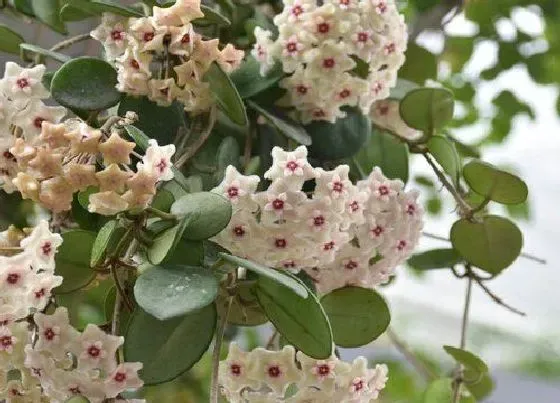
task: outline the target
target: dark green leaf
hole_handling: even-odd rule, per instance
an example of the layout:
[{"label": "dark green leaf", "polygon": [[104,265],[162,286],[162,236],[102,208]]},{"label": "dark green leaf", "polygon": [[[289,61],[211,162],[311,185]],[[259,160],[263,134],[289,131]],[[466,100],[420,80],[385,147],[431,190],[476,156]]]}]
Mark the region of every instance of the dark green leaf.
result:
[{"label": "dark green leaf", "polygon": [[305,127],[312,140],[312,144],[309,148],[310,156],[325,160],[333,160],[345,158],[353,156],[368,141],[371,131],[371,125],[369,119],[361,113],[360,109],[354,108],[342,108],[347,113],[346,117],[337,119],[334,124],[324,121],[315,121]]},{"label": "dark green leaf", "polygon": [[399,70],[398,75],[399,79],[404,79],[423,85],[427,79],[437,79],[437,61],[436,56],[424,48],[412,43],[408,43],[407,49],[404,56],[406,57],[404,65]]},{"label": "dark green leaf", "polygon": [[[112,286],[107,293],[104,300],[105,322],[107,323],[112,321],[114,313],[116,298],[117,291],[116,286]],[[119,324],[118,335],[125,335],[129,320],[132,314],[129,310],[125,308],[121,309],[119,317]]]},{"label": "dark green leaf", "polygon": [[453,246],[461,256],[472,264],[494,275],[498,274],[504,269],[512,264],[521,252],[523,241],[522,233],[514,223],[505,218],[493,215],[483,216],[480,222],[472,222],[466,219],[461,219],[455,222],[452,227],[450,237]]},{"label": "dark green leaf", "polygon": [[74,396],[64,402],[66,403],[90,403],[90,402],[87,398],[80,396]]},{"label": "dark green leaf", "polygon": [[285,75],[280,64],[276,64],[264,77],[260,75],[260,64],[253,57],[249,55],[237,70],[231,73],[230,78],[235,85],[240,95],[243,99],[252,97],[271,87],[279,81]]},{"label": "dark green leaf", "polygon": [[218,282],[210,270],[202,267],[179,265],[167,265],[163,266],[156,266],[142,273],[138,278],[134,287],[134,295],[138,305],[148,313],[160,320],[166,320],[194,312],[212,303],[216,298],[218,290]]},{"label": "dark green leaf", "polygon": [[56,268],[55,273],[63,277],[63,283],[55,289],[55,293],[68,293],[79,289],[85,286],[95,277],[95,273],[90,269],[91,253],[96,236],[94,232],[79,230],[72,230],[62,234],[63,242],[55,256]]},{"label": "dark green leaf", "polygon": [[22,36],[8,27],[0,23],[0,51],[3,52],[19,55],[20,50],[19,46],[24,40]]},{"label": "dark green leaf", "polygon": [[355,156],[355,162],[360,165],[361,169],[364,173],[369,174],[375,166],[381,168],[383,174],[392,179],[399,179],[406,183],[409,175],[409,160],[407,145],[388,134],[378,130],[372,130],[371,136],[368,142]]},{"label": "dark green leaf", "polygon": [[152,245],[147,250],[147,257],[150,263],[157,265],[164,261],[166,257],[172,254],[182,237],[188,224],[188,218],[187,218],[180,221],[172,227],[161,232],[154,240]]},{"label": "dark green leaf", "polygon": [[207,349],[213,337],[216,323],[216,308],[213,303],[198,311],[179,317],[164,321],[160,321],[142,310],[141,308],[137,308],[131,318],[125,338],[124,349],[124,357],[127,362],[142,362],[144,366],[140,373],[141,378],[148,386],[172,380],[191,368],[202,356]]},{"label": "dark green leaf", "polygon": [[243,267],[261,276],[264,276],[289,288],[301,298],[307,298],[308,295],[307,288],[301,284],[302,283],[293,277],[285,273],[279,271],[242,258],[224,253],[219,253],[219,257],[237,266]]},{"label": "dark green leaf", "polygon": [[201,4],[200,9],[204,13],[204,17],[193,20],[193,25],[207,25],[228,26],[232,24],[229,19],[215,10],[205,5]]},{"label": "dark green leaf", "polygon": [[89,186],[88,188],[78,193],[78,200],[80,205],[86,210],[88,210],[89,200],[90,195],[99,192],[99,188],[95,186]]},{"label": "dark green leaf", "polygon": [[455,147],[454,143],[444,136],[437,135],[430,138],[427,144],[429,151],[443,169],[453,180],[456,184],[458,182],[461,168],[460,158]]},{"label": "dark green leaf", "polygon": [[118,220],[111,220],[106,223],[100,230],[95,239],[94,243],[92,247],[91,254],[90,267],[94,267],[101,263],[105,255],[110,242],[113,235],[118,226]]},{"label": "dark green leaf", "polygon": [[[233,298],[228,317],[228,323],[238,326],[257,326],[268,322],[268,319],[257,301],[254,291],[255,285],[244,282],[239,282],[236,288],[237,292]],[[223,291],[218,297],[216,303],[218,310],[220,316],[224,315],[229,303],[229,294]]]},{"label": "dark green leaf", "polygon": [[[235,166],[237,169],[239,166],[239,160],[241,153],[240,149],[239,144],[235,138],[231,136],[227,136],[222,140],[220,144],[216,155],[217,175],[218,176],[217,180],[221,181],[225,172],[226,168],[230,165]],[[201,187],[198,191],[202,190],[202,185]]]},{"label": "dark green leaf", "polygon": [[31,17],[34,17],[32,6],[31,4],[32,0],[13,0],[13,3],[16,10],[22,13]]},{"label": "dark green leaf", "polygon": [[453,248],[443,248],[441,249],[436,249],[430,250],[416,254],[409,258],[407,262],[409,266],[415,269],[420,270],[443,269],[453,267],[462,261],[462,259]]},{"label": "dark green leaf", "polygon": [[333,351],[333,337],[328,319],[321,305],[315,296],[309,291],[307,298],[302,298],[291,289],[265,276],[261,276],[257,282],[256,295],[261,306],[270,320],[281,334],[296,348],[312,358],[319,359],[325,359],[331,356]]},{"label": "dark green leaf", "polygon": [[151,207],[160,211],[169,212],[172,204],[174,203],[175,199],[173,195],[170,191],[166,190],[163,188],[159,188],[151,204]]},{"label": "dark green leaf", "polygon": [[199,241],[190,241],[183,239],[181,239],[173,250],[167,256],[165,260],[165,264],[177,264],[193,266],[198,266],[203,264],[204,258],[204,252],[203,243]]},{"label": "dark green leaf", "polygon": [[428,134],[434,134],[435,131],[441,128],[452,119],[454,108],[454,101],[452,92],[443,88],[421,88],[410,91],[400,102],[399,109],[401,117],[408,126],[415,129],[423,131]]},{"label": "dark green leaf", "polygon": [[522,203],[527,199],[528,193],[527,185],[519,177],[499,169],[493,165],[480,161],[474,160],[465,165],[463,169],[463,175],[469,187],[477,193],[494,201],[504,204],[517,204]]},{"label": "dark green leaf", "polygon": [[491,394],[494,388],[494,383],[492,379],[488,373],[483,373],[481,378],[476,372],[468,368],[466,368],[464,372],[465,384],[466,387],[469,391],[478,401],[482,401]]},{"label": "dark green leaf", "polygon": [[261,115],[275,127],[281,133],[287,137],[298,142],[300,144],[307,146],[311,145],[312,141],[311,138],[304,128],[297,122],[281,112],[280,110],[270,111],[261,107],[256,103],[250,100],[246,103]]},{"label": "dark green leaf", "polygon": [[59,16],[60,7],[59,0],[31,0],[30,3],[31,7],[36,18],[47,25],[54,30],[65,35],[67,32],[65,25],[61,20]]},{"label": "dark green leaf", "polygon": [[124,5],[123,6],[119,0],[67,0],[61,11],[61,18],[65,21],[75,21],[84,19],[93,16],[99,16],[105,13],[110,13],[128,17],[143,17],[144,15],[139,11],[131,7]]},{"label": "dark green leaf", "polygon": [[390,322],[390,314],[388,306],[382,297],[375,290],[358,287],[348,286],[333,291],[321,298],[321,303],[329,319],[332,329],[335,344],[341,347],[352,348],[365,345],[376,339],[384,333]]},{"label": "dark green leaf", "polygon": [[476,355],[466,350],[447,345],[443,345],[443,349],[450,355],[459,363],[472,370],[481,373],[485,373],[489,371],[488,367],[485,362]]},{"label": "dark green leaf", "polygon": [[183,238],[190,240],[202,240],[207,239],[215,235],[225,228],[231,219],[232,209],[231,203],[223,197],[215,193],[207,192],[199,192],[185,195],[174,203],[171,208],[171,213],[188,219],[188,224],[184,233]]},{"label": "dark green leaf", "polygon": [[70,57],[63,54],[46,49],[40,47],[32,44],[25,43],[21,43],[20,46],[21,49],[37,54],[49,57],[60,62],[64,63],[72,59]]},{"label": "dark green leaf", "polygon": [[117,73],[112,66],[103,60],[89,57],[81,57],[70,61],[64,64],[54,75],[51,85],[51,93],[53,98],[62,105],[74,110],[91,111],[97,111],[107,109],[117,104],[121,98],[121,93],[117,91],[115,87],[117,83]]},{"label": "dark green leaf", "polygon": [[246,126],[248,122],[245,107],[237,90],[228,76],[216,63],[213,63],[205,74],[204,79],[210,86],[210,88],[219,106],[230,119],[235,123],[242,126]]}]

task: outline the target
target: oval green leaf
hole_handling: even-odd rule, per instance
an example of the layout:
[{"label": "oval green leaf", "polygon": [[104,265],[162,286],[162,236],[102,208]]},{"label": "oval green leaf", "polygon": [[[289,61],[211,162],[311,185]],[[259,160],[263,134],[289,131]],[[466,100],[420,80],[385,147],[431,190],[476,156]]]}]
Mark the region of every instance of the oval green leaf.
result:
[{"label": "oval green leaf", "polygon": [[143,17],[144,15],[139,11],[131,7],[121,4],[121,1],[117,0],[66,0],[65,4],[62,8],[60,14],[62,21],[79,21],[94,16],[99,16],[105,13],[109,13],[129,17]]},{"label": "oval green leaf", "polygon": [[101,228],[96,237],[91,251],[90,267],[94,267],[101,263],[105,255],[107,249],[111,240],[112,236],[115,232],[118,226],[118,220],[110,220]]},{"label": "oval green leaf", "polygon": [[527,199],[528,193],[527,185],[519,177],[499,169],[496,167],[483,161],[473,160],[464,166],[463,171],[463,175],[469,187],[479,194],[501,204],[518,204],[522,203]]},{"label": "oval green leaf", "polygon": [[277,110],[273,112],[261,107],[255,102],[248,100],[247,104],[261,115],[273,126],[281,133],[287,137],[298,142],[299,144],[307,146],[311,145],[312,139],[303,127],[297,122],[281,112],[282,111]]},{"label": "oval green leaf", "polygon": [[8,27],[0,23],[0,51],[3,52],[19,55],[20,50],[19,45],[24,42],[23,37]]},{"label": "oval green leaf", "polygon": [[55,74],[52,80],[51,87],[51,93],[53,98],[62,105],[74,110],[91,111],[97,111],[107,109],[119,103],[122,94],[115,88],[117,81],[117,73],[112,66],[103,60],[89,57],[81,57],[70,61],[64,64]]},{"label": "oval green leaf", "polygon": [[246,259],[231,255],[223,252],[218,252],[219,257],[239,267],[243,267],[257,274],[268,278],[290,289],[302,298],[307,298],[308,294],[307,288],[298,280],[288,274],[279,271]]},{"label": "oval green leaf", "polygon": [[134,294],[138,305],[148,313],[160,320],[166,320],[196,311],[212,303],[216,298],[218,290],[218,282],[210,270],[202,267],[178,265],[167,265],[163,266],[156,266],[142,273],[138,278],[134,287]]},{"label": "oval green leaf", "polygon": [[201,4],[200,7],[205,17],[198,18],[192,21],[194,25],[215,25],[219,26],[224,27],[231,25],[231,21],[226,17],[208,6]]},{"label": "oval green leaf", "polygon": [[420,88],[410,91],[402,100],[399,106],[400,116],[409,127],[422,131],[428,134],[434,134],[435,131],[441,128],[452,119],[454,108],[454,100],[452,92],[443,88]]},{"label": "oval green leaf", "polygon": [[440,249],[435,249],[416,254],[409,258],[407,262],[409,266],[416,270],[447,269],[451,268],[458,264],[463,260],[453,248],[442,248]]},{"label": "oval green leaf", "polygon": [[60,4],[59,0],[31,0],[30,3],[33,13],[38,20],[44,23],[54,30],[65,35],[67,32],[65,25],[60,18],[59,14],[60,8]]},{"label": "oval green leaf", "polygon": [[40,47],[35,45],[26,43],[23,43],[19,45],[21,49],[37,54],[51,58],[54,60],[64,63],[70,61],[71,57],[63,54],[46,49]]},{"label": "oval green leaf", "polygon": [[360,110],[356,108],[342,108],[347,113],[346,117],[337,119],[334,125],[326,121],[315,121],[305,127],[307,133],[311,136],[312,144],[309,148],[310,156],[325,160],[332,160],[341,159],[353,156],[369,139],[371,132],[371,124],[368,118],[362,114]]},{"label": "oval green leaf", "polygon": [[244,61],[238,69],[231,73],[230,78],[235,85],[240,95],[244,99],[249,98],[271,87],[285,76],[280,63],[276,64],[264,77],[260,75],[260,65],[253,56],[248,55]]},{"label": "oval green leaf", "polygon": [[461,167],[460,157],[453,142],[446,137],[439,135],[435,135],[429,139],[427,144],[429,152],[436,160],[446,173],[452,178],[455,183],[458,183]]},{"label": "oval green leaf", "polygon": [[319,359],[325,359],[331,356],[333,347],[333,338],[329,322],[325,312],[316,297],[309,290],[307,298],[302,298],[291,289],[279,283],[268,277],[262,276],[257,280],[256,295],[260,305],[269,319],[280,333],[296,348],[312,358]]},{"label": "oval green leaf", "polygon": [[208,83],[213,94],[219,106],[226,115],[235,123],[242,126],[246,126],[248,124],[248,120],[244,104],[240,96],[228,75],[220,68],[218,64],[213,63],[205,74],[204,79]]},{"label": "oval green leaf", "polygon": [[174,226],[163,231],[159,234],[157,236],[147,250],[147,257],[150,262],[155,265],[159,264],[165,260],[167,256],[171,255],[183,235],[188,223],[188,219],[183,219]]},{"label": "oval green leaf", "polygon": [[232,136],[226,136],[221,142],[218,148],[216,156],[216,160],[218,180],[221,181],[225,172],[226,168],[230,165],[237,167],[239,167],[239,161],[241,153],[239,144],[236,139]]},{"label": "oval green leaf", "polygon": [[232,211],[231,203],[223,197],[215,193],[207,192],[196,193],[188,194],[177,200],[172,206],[170,211],[177,216],[187,218],[188,222],[183,237],[189,240],[202,240],[207,239],[215,235],[225,228],[231,219]]},{"label": "oval green leaf", "polygon": [[352,286],[347,286],[333,291],[321,298],[321,303],[329,319],[332,329],[335,344],[340,347],[353,348],[365,345],[376,339],[385,332],[390,322],[390,311],[384,299],[375,290]]},{"label": "oval green leaf", "polygon": [[[424,394],[423,403],[452,403],[454,398],[453,393],[453,380],[450,378],[442,378],[436,380],[429,384]],[[461,403],[476,403],[476,399],[472,396],[465,395],[464,387],[461,385],[462,393],[458,402]]]},{"label": "oval green leaf", "polygon": [[476,355],[466,350],[447,345],[443,345],[443,349],[450,355],[459,363],[470,369],[479,373],[485,373],[489,371],[487,364],[480,358]]},{"label": "oval green leaf", "polygon": [[217,315],[215,305],[211,304],[196,312],[164,321],[160,321],[144,311],[140,308],[136,309],[130,320],[125,339],[124,348],[124,359],[129,362],[143,362],[143,368],[140,372],[140,376],[147,386],[170,381],[190,369],[202,356],[212,341],[215,328]]},{"label": "oval green leaf", "polygon": [[56,267],[55,273],[63,277],[63,283],[55,289],[55,293],[68,293],[79,289],[87,285],[95,276],[95,272],[91,270],[90,265],[92,248],[97,235],[93,232],[81,230],[72,230],[62,234],[63,242],[59,248],[55,258]]},{"label": "oval green leaf", "polygon": [[472,222],[466,219],[461,219],[455,222],[452,226],[450,236],[453,247],[465,260],[485,271],[494,275],[498,274],[503,270],[512,264],[521,252],[523,241],[522,233],[514,223],[505,218],[493,215],[483,216],[480,222]]}]

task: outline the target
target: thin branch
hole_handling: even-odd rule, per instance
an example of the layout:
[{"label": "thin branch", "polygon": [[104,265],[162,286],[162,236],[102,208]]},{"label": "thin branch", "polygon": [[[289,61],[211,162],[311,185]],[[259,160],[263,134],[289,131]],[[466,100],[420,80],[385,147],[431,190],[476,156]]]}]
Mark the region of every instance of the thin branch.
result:
[{"label": "thin branch", "polygon": [[210,110],[208,120],[208,124],[206,128],[200,133],[198,138],[195,141],[178,160],[174,164],[177,169],[180,169],[189,159],[193,157],[200,148],[205,142],[209,136],[212,131],[214,124],[216,120],[216,115],[217,109],[214,105]]},{"label": "thin branch", "polygon": [[424,379],[428,382],[436,378],[436,376],[427,365],[411,351],[407,345],[399,338],[391,328],[387,328],[386,333],[389,339],[394,346],[414,368]]},{"label": "thin branch", "polygon": [[156,216],[164,220],[175,220],[178,218],[173,214],[167,213],[165,212],[152,207],[149,207],[145,209],[150,214]]},{"label": "thin branch", "polygon": [[[460,348],[464,349],[466,345],[466,339],[470,307],[472,291],[472,286],[473,280],[472,276],[468,276],[467,285],[465,296],[465,300],[463,313],[462,320],[461,331]],[[458,362],[456,369],[456,374],[455,379],[453,383],[453,403],[458,403],[460,398],[461,383],[463,382],[463,369],[462,365]],[[471,273],[469,266],[467,264],[466,268],[467,272]]]},{"label": "thin branch", "polygon": [[60,42],[54,45],[50,50],[53,51],[57,51],[71,46],[76,43],[90,39],[92,39],[90,33],[85,33],[70,38],[66,40]]},{"label": "thin branch", "polygon": [[271,350],[273,348],[275,340],[277,337],[279,333],[278,333],[277,329],[274,329],[274,331],[268,340],[265,346],[265,347],[267,350]]},{"label": "thin branch", "polygon": [[484,284],[482,280],[473,273],[472,275],[474,280],[489,297],[497,304],[502,306],[512,312],[521,316],[526,316],[526,313],[523,312],[506,303],[499,297],[495,294]]},{"label": "thin branch", "polygon": [[219,373],[219,366],[221,349],[226,325],[229,314],[233,300],[233,296],[229,296],[227,301],[227,305],[224,313],[222,317],[220,318],[216,332],[216,337],[212,357],[212,372],[210,394],[210,403],[219,403],[219,381],[218,377]]}]

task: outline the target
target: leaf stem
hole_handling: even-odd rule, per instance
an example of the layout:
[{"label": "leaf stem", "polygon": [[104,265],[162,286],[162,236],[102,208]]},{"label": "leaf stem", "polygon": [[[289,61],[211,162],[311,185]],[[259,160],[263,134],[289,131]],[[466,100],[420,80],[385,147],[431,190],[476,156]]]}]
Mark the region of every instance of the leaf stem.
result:
[{"label": "leaf stem", "polygon": [[526,316],[526,313],[523,312],[506,303],[498,296],[491,291],[484,283],[481,278],[472,273],[473,279],[490,298],[496,303],[507,309],[512,312],[521,316]]},{"label": "leaf stem", "polygon": [[[465,349],[469,314],[470,308],[472,290],[472,286],[473,280],[470,265],[466,265],[466,270],[469,275],[467,279],[467,284],[465,296],[465,300],[463,313],[462,320],[461,331],[460,348]],[[458,362],[456,369],[456,373],[455,378],[453,384],[453,403],[458,403],[460,398],[460,394],[461,384],[463,381],[463,366]]]},{"label": "leaf stem", "polygon": [[219,381],[218,377],[219,373],[219,366],[221,349],[226,325],[233,300],[233,294],[227,298],[227,305],[223,315],[219,320],[216,332],[216,337],[212,357],[212,372],[210,394],[210,403],[218,403],[219,399]]},{"label": "leaf stem", "polygon": [[149,213],[164,220],[177,220],[177,217],[173,214],[167,213],[158,209],[151,207],[149,207],[145,210]]},{"label": "leaf stem", "polygon": [[54,45],[50,50],[53,51],[57,51],[71,46],[76,43],[90,39],[91,39],[91,37],[90,33],[85,33],[70,38],[66,40],[60,42]]}]

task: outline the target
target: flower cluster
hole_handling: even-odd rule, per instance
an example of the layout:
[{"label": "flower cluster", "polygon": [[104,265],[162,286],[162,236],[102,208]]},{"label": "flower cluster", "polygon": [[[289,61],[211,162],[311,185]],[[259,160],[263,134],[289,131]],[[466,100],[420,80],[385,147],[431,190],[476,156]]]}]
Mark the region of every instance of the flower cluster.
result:
[{"label": "flower cluster", "polygon": [[201,80],[212,63],[217,62],[225,72],[229,72],[237,68],[245,52],[235,49],[230,43],[220,50],[218,39],[204,40],[201,35],[195,32],[191,21],[204,16],[200,8],[200,0],[178,0],[169,8],[153,7],[153,16],[149,17],[127,19],[109,14],[104,14],[100,25],[90,35],[104,44],[107,59],[115,62],[118,70],[118,90],[133,95],[144,95],[161,105],[169,105],[175,100],[181,102],[187,111],[194,112],[203,111],[209,108],[213,102],[208,84]]},{"label": "flower cluster", "polygon": [[[280,351],[270,351],[258,348],[250,352],[244,352],[235,344],[231,344],[227,358],[219,364],[219,378],[222,392],[230,402],[271,402],[338,402],[342,403],[359,402],[367,403],[377,399],[380,391],[385,387],[388,371],[385,364],[377,365],[372,369],[368,368],[366,359],[362,357],[355,359],[351,364],[344,362],[333,356],[325,360],[318,360],[308,357],[300,351],[296,354],[293,346],[286,346]],[[298,389],[292,396],[286,396],[288,388],[293,384]]]},{"label": "flower cluster", "polygon": [[382,128],[390,130],[393,133],[407,140],[416,140],[422,136],[422,132],[409,127],[401,118],[399,110],[400,101],[389,99],[381,100],[374,103],[371,109],[370,116],[372,123]]},{"label": "flower cluster", "polygon": [[[100,189],[90,196],[88,209],[99,214],[110,215],[132,208],[144,208],[152,200],[157,182],[170,180],[173,176],[171,158],[176,148],[172,145],[160,147],[153,139],[138,165],[135,173],[131,168],[131,155],[136,144],[121,138],[115,125],[109,135],[77,119],[69,119],[62,123],[58,123],[64,114],[58,107],[44,107],[38,110],[21,107],[39,102],[36,98],[49,95],[41,83],[44,66],[37,66],[31,69],[23,69],[13,63],[7,63],[6,75],[0,82],[0,87],[4,91],[0,95],[0,117],[4,117],[0,131],[0,180],[6,192],[19,191],[23,198],[32,200],[54,212],[70,210],[74,193],[93,187]],[[130,123],[133,119],[127,116],[121,123]],[[48,111],[58,111],[54,115]]]},{"label": "flower cluster", "polygon": [[388,97],[390,88],[396,84],[397,71],[403,63],[407,39],[407,34],[403,16],[398,13],[394,0],[327,0],[319,7],[314,0],[284,0],[284,11],[273,19],[279,33],[277,40],[272,40],[272,32],[257,27],[255,31],[256,43],[252,53],[261,64],[262,75],[279,59],[284,71],[291,74],[280,83],[287,91],[285,102],[299,110],[303,121],[326,120],[333,122],[339,117],[344,117],[341,106],[359,106],[367,115],[373,102]]},{"label": "flower cluster", "polygon": [[227,197],[234,205],[234,213],[228,226],[214,238],[217,243],[234,253],[268,266],[296,271],[304,270],[315,280],[318,291],[324,293],[346,285],[354,285],[371,288],[388,281],[396,266],[408,258],[418,241],[423,223],[423,210],[416,201],[417,192],[405,192],[401,181],[387,179],[376,167],[368,178],[353,185],[348,177],[349,169],[348,165],[341,165],[331,171],[311,167],[307,160],[307,149],[301,145],[295,151],[287,152],[278,147],[272,150],[273,166],[263,175],[272,182],[266,191],[256,192],[259,176],[243,176],[232,166],[228,167],[223,181],[214,191]]}]

